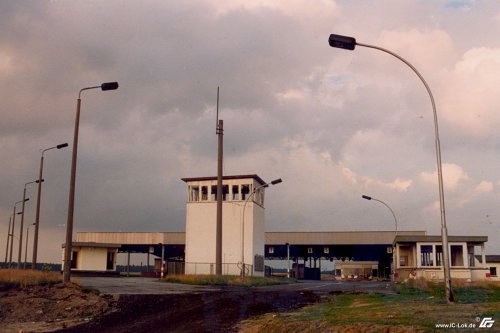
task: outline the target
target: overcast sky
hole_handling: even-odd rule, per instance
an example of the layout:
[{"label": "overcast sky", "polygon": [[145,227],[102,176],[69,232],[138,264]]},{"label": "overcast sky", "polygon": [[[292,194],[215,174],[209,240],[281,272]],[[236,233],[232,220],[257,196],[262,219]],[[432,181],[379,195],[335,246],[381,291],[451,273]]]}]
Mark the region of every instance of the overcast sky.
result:
[{"label": "overcast sky", "polygon": [[[41,150],[68,141],[70,148],[46,151],[40,229],[39,261],[60,261],[60,247],[65,239],[73,130],[77,96],[81,88],[117,80],[121,86],[115,91],[89,90],[82,94],[75,214],[75,231],[184,231],[186,190],[182,177],[215,176],[217,143],[215,132],[216,91],[220,85],[220,116],[224,121],[224,174],[257,174],[267,181],[281,177],[284,182],[266,191],[267,231],[319,231],[394,230],[394,222],[389,210],[380,203],[360,199],[363,193],[383,201],[395,211],[399,230],[424,230],[431,234],[440,234],[440,219],[432,109],[429,96],[416,75],[400,61],[384,53],[359,46],[354,52],[329,47],[329,33],[355,36],[358,42],[377,45],[394,51],[410,61],[424,76],[435,95],[441,141],[447,223],[450,235],[488,235],[487,254],[500,254],[500,37],[500,5],[497,0],[373,1],[340,0],[236,1],[20,1],[0,1],[0,238],[0,260],[4,259],[9,218],[15,202],[22,199],[24,184],[38,178]],[[25,227],[35,220],[36,186],[28,184]],[[20,219],[18,215],[15,232],[17,237]],[[17,259],[17,238],[13,257]]]}]

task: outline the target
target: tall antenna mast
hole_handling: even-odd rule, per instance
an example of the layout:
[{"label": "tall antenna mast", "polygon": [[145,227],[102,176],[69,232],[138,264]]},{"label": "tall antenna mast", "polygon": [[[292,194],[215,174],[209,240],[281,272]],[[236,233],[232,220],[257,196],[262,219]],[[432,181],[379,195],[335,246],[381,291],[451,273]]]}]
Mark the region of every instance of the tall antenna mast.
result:
[{"label": "tall antenna mast", "polygon": [[217,192],[216,229],[216,256],[215,261],[216,275],[222,275],[222,197],[223,187],[222,183],[223,177],[223,120],[219,120],[219,86],[217,89],[217,124],[216,133],[218,137],[218,155],[217,162],[218,160],[217,173]]}]

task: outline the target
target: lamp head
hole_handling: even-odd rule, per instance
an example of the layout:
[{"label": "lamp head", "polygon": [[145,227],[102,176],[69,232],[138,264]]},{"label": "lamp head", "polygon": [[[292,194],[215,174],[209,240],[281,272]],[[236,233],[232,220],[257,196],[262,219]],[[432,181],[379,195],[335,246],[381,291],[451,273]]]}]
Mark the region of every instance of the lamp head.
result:
[{"label": "lamp head", "polygon": [[68,147],[68,143],[62,143],[64,144],[60,144],[56,146],[57,149],[61,149],[67,147]]},{"label": "lamp head", "polygon": [[355,50],[356,40],[355,38],[341,35],[331,34],[329,38],[329,45],[332,47],[350,50]]},{"label": "lamp head", "polygon": [[362,198],[368,200],[372,200],[372,197],[366,195],[362,195]]},{"label": "lamp head", "polygon": [[274,185],[278,184],[282,182],[282,179],[280,178],[272,181],[271,180],[271,184]]},{"label": "lamp head", "polygon": [[119,88],[118,82],[108,82],[106,83],[102,83],[101,86],[101,90],[104,91],[111,90],[115,90]]}]

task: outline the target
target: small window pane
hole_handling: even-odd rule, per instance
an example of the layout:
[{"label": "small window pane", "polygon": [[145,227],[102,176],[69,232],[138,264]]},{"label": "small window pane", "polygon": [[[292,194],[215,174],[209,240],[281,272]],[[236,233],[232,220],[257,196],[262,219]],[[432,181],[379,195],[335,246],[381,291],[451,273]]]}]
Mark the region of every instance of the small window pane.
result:
[{"label": "small window pane", "polygon": [[189,201],[193,202],[194,201],[199,201],[199,186],[190,186],[189,197]]},{"label": "small window pane", "polygon": [[208,187],[206,186],[202,186],[202,200],[204,201],[208,200]]},{"label": "small window pane", "polygon": [[211,186],[211,199],[212,201],[216,201],[217,199],[217,187],[218,186],[215,185]]},{"label": "small window pane", "polygon": [[248,196],[250,195],[251,189],[251,185],[247,184],[245,185],[241,185],[241,192],[242,200],[247,200]]},{"label": "small window pane", "polygon": [[240,200],[239,197],[239,186],[237,185],[233,185],[232,188],[232,200]]},{"label": "small window pane", "polygon": [[421,248],[421,262],[422,266],[433,266],[433,254],[432,245],[422,245]]}]

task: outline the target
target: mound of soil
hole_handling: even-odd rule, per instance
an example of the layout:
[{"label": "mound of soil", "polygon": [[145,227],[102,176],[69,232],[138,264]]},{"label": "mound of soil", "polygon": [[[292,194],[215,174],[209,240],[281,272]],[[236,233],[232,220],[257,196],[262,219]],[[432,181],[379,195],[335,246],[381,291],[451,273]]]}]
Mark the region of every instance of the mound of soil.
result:
[{"label": "mound of soil", "polygon": [[59,285],[33,286],[0,292],[0,332],[18,332],[22,330],[26,332],[52,332],[92,321],[114,311],[117,303],[113,296],[105,295],[101,296],[90,290],[86,290],[75,284]]},{"label": "mound of soil", "polygon": [[74,333],[107,331],[116,333],[137,332],[237,332],[239,322],[252,316],[272,312],[286,312],[295,310],[305,305],[319,301],[321,297],[309,292],[285,291],[261,291],[257,288],[229,287],[221,291],[190,294],[153,295],[120,295],[118,302],[118,310],[93,322],[61,331],[65,333]]}]

